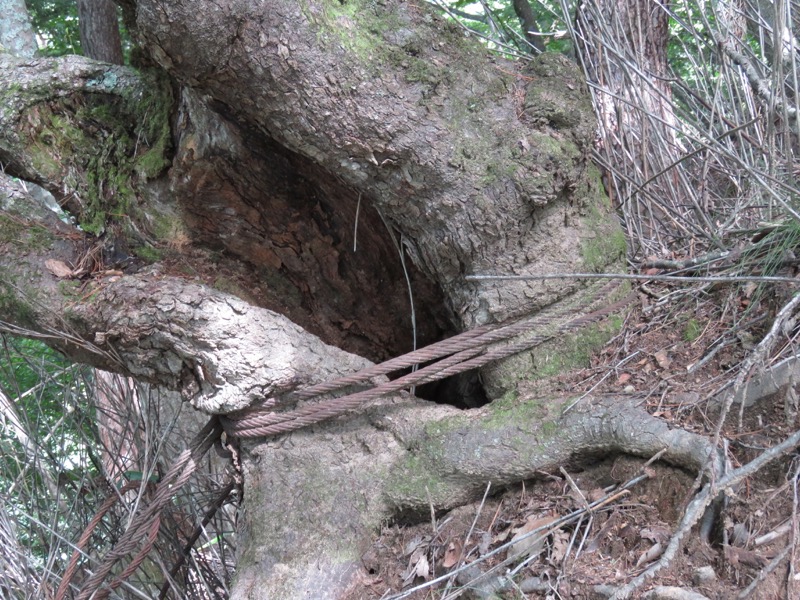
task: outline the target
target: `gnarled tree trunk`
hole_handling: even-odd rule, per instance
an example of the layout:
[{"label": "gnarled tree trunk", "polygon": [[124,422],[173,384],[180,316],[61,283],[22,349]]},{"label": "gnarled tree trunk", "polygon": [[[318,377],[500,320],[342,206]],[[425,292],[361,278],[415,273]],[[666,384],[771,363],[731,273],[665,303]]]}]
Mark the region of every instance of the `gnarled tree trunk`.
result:
[{"label": "gnarled tree trunk", "polygon": [[[588,156],[595,129],[586,91],[576,67],[558,55],[545,55],[526,66],[492,57],[429,6],[400,2],[140,2],[125,2],[126,17],[154,62],[150,70],[140,71],[79,58],[23,60],[0,54],[3,93],[0,109],[0,209],[0,303],[5,329],[40,337],[79,361],[176,390],[203,412],[225,414],[352,371],[412,348],[408,286],[413,291],[418,345],[470,327],[528,314],[558,303],[581,309],[583,285],[572,280],[481,284],[465,281],[465,275],[489,272],[526,275],[608,269],[624,255],[624,240]],[[700,437],[664,429],[653,419],[604,399],[561,416],[561,399],[531,404],[517,388],[542,358],[527,354],[483,373],[493,404],[468,414],[396,394],[359,415],[271,440],[250,440],[243,447],[246,508],[236,597],[338,597],[359,581],[358,557],[381,520],[428,506],[427,493],[441,509],[466,501],[489,480],[503,486],[587,452],[626,451],[647,454],[670,445],[669,459],[696,469],[711,450]],[[34,181],[51,191],[75,221],[64,222],[30,195],[23,181]]]}]

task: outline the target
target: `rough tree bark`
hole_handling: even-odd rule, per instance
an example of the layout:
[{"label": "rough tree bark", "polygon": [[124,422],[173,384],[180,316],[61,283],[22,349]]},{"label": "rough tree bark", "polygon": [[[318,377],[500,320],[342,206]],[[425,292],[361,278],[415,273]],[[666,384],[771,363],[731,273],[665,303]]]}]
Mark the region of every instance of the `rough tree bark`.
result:
[{"label": "rough tree bark", "polygon": [[[574,281],[477,285],[463,275],[490,271],[524,274],[611,269],[624,254],[624,241],[589,158],[594,126],[586,92],[573,64],[548,54],[525,66],[495,59],[427,6],[402,2],[125,2],[126,18],[159,68],[145,73],[76,57],[24,60],[0,54],[0,163],[0,308],[4,330],[40,337],[79,361],[177,390],[199,410],[221,414],[351,371],[411,348],[407,284],[400,249],[415,296],[419,342],[432,341],[450,332],[531,312],[582,293]],[[363,414],[271,440],[244,444],[245,502],[236,598],[339,597],[359,581],[359,557],[381,520],[428,509],[428,494],[441,509],[466,501],[489,480],[503,486],[587,453],[626,451],[649,456],[666,446],[666,459],[697,470],[712,452],[703,438],[667,428],[621,399],[596,399],[561,415],[562,399],[532,401],[520,386],[542,357],[521,356],[483,374],[495,403],[465,413],[400,394],[371,407]],[[76,221],[65,223],[28,193],[24,180],[48,188]]]},{"label": "rough tree bark", "polygon": [[4,0],[0,5],[3,17],[0,21],[0,46],[17,56],[30,57],[34,56],[37,47],[34,32],[25,4],[24,0]]},{"label": "rough tree bark", "polygon": [[[678,208],[689,204],[699,183],[686,180],[673,167],[683,154],[672,102],[671,74],[667,65],[667,48],[669,40],[669,0],[664,0],[584,0],[577,5],[576,28],[582,45],[580,53],[592,90],[602,132],[603,147],[598,150],[607,176],[609,192],[624,215],[627,227],[641,233],[633,237],[651,246],[646,248],[636,248],[635,252],[644,254],[661,252],[676,238],[686,234],[686,224],[675,218]],[[706,215],[696,206],[698,221],[708,220]]]},{"label": "rough tree bark", "polygon": [[116,4],[110,0],[77,0],[81,47],[84,55],[91,58],[115,64],[123,64],[124,60],[121,41]]}]

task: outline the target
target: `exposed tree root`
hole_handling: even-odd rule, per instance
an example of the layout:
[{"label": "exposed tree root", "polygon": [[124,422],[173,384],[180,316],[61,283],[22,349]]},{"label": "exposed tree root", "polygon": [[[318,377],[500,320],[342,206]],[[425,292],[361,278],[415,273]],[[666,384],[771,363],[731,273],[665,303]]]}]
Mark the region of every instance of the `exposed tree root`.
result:
[{"label": "exposed tree root", "polygon": [[621,453],[650,457],[663,450],[663,460],[696,471],[721,460],[708,439],[682,430],[673,430],[625,397],[589,398],[564,416],[559,415],[560,401],[543,404],[527,398],[466,413],[400,395],[353,419],[333,422],[268,441],[245,444],[246,498],[270,498],[269,505],[246,505],[244,529],[253,532],[239,564],[235,598],[302,597],[311,592],[318,598],[338,598],[361,580],[360,558],[383,522],[405,516],[424,516],[431,501],[437,510],[448,509],[476,498],[491,480],[494,489],[537,476],[537,472],[550,470],[577,459]]}]

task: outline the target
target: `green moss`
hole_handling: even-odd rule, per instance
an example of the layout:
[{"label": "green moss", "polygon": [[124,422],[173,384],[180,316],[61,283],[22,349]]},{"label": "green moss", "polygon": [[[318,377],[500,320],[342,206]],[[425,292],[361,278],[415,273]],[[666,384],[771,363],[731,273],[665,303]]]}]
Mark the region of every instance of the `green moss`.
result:
[{"label": "green moss", "polygon": [[540,430],[543,437],[547,438],[551,438],[557,435],[560,430],[559,425],[555,421],[549,420],[540,423]]},{"label": "green moss", "polygon": [[603,200],[606,194],[602,194],[601,201],[589,204],[585,224],[586,229],[592,233],[592,237],[585,239],[582,244],[581,250],[585,271],[590,272],[605,272],[609,266],[624,260],[627,250],[627,242],[624,233],[618,223],[609,205],[607,200]]},{"label": "green moss", "polygon": [[601,171],[593,164],[589,164],[587,171],[588,188],[590,192],[594,192],[591,197],[586,199],[591,205],[600,207],[607,214],[613,210],[611,200],[605,192]]},{"label": "green moss", "polygon": [[166,158],[167,150],[167,144],[168,138],[163,138],[156,141],[156,143],[153,147],[142,154],[136,159],[134,167],[137,174],[144,179],[151,179],[157,177],[171,162]]},{"label": "green moss", "polygon": [[683,333],[683,339],[688,342],[692,342],[699,338],[701,334],[703,329],[699,322],[695,318],[690,318],[687,322],[684,328]]},{"label": "green moss", "polygon": [[47,229],[39,225],[31,224],[26,224],[24,221],[16,220],[9,215],[4,213],[0,213],[0,243],[10,243],[16,246],[35,251],[41,251],[51,248],[55,240],[53,234]]},{"label": "green moss", "polygon": [[58,288],[61,295],[66,298],[73,299],[77,297],[79,293],[81,287],[81,283],[76,280],[61,280],[58,284]]},{"label": "green moss", "polygon": [[387,48],[383,40],[383,33],[396,21],[395,14],[389,10],[377,12],[374,3],[369,0],[350,0],[343,2],[334,0],[312,4],[301,2],[301,8],[310,22],[316,26],[318,39],[322,43],[335,43],[343,48],[362,63],[367,64],[371,57],[385,56]]},{"label": "green moss", "polygon": [[160,261],[164,255],[163,251],[152,246],[140,246],[133,248],[133,253],[138,257],[150,263],[154,263]]},{"label": "green moss", "polygon": [[537,423],[546,415],[546,406],[535,399],[520,400],[515,389],[511,389],[495,400],[488,407],[489,413],[483,422],[488,429],[500,429],[510,427],[515,427],[523,423]]},{"label": "green moss", "polygon": [[427,422],[424,426],[424,430],[426,438],[436,438],[452,431],[455,431],[463,428],[469,424],[469,420],[466,416],[456,415],[451,417]]},{"label": "green moss", "polygon": [[[171,91],[167,80],[143,72],[145,94],[139,89],[117,95],[106,93],[77,94],[38,104],[29,109],[23,120],[29,124],[28,138],[32,140],[26,149],[34,167],[49,179],[62,179],[76,189],[78,201],[71,205],[79,211],[75,216],[84,230],[97,235],[106,230],[109,223],[137,217],[138,203],[134,189],[136,180],[155,177],[169,164],[170,138],[169,114],[173,103]],[[116,87],[116,81],[104,79],[100,91],[111,91]]]},{"label": "green moss", "polygon": [[582,248],[582,256],[586,271],[598,273],[604,272],[610,264],[613,264],[624,258],[627,251],[627,243],[624,233],[619,229],[607,235],[598,235],[584,242]]},{"label": "green moss", "polygon": [[378,76],[382,75],[389,67],[403,73],[406,81],[434,86],[451,78],[451,69],[439,66],[427,56],[432,46],[439,44],[457,47],[466,61],[470,53],[479,50],[478,45],[474,40],[468,40],[459,29],[454,27],[445,20],[432,16],[430,23],[439,27],[420,28],[409,21],[402,7],[389,4],[377,3],[373,0],[327,0],[320,2],[300,2],[302,12],[315,29],[319,44],[343,48],[356,66]]},{"label": "green moss", "polygon": [[572,163],[582,158],[583,153],[578,147],[575,142],[565,138],[558,138],[548,131],[531,130],[528,134],[531,145],[539,149],[558,163]]},{"label": "green moss", "polygon": [[401,498],[415,500],[420,504],[425,504],[428,498],[442,498],[450,496],[454,487],[431,469],[431,464],[425,455],[409,452],[401,464],[397,466],[387,479],[386,490],[387,497]]},{"label": "green moss", "polygon": [[149,73],[145,76],[150,79],[154,92],[141,99],[133,98],[127,99],[128,108],[137,118],[136,134],[138,143],[144,142],[142,149],[134,161],[134,167],[137,174],[142,178],[149,179],[156,177],[171,163],[171,140],[170,115],[174,102],[169,82],[165,77],[160,74]]},{"label": "green moss", "polygon": [[[3,319],[19,325],[31,324],[35,322],[35,312],[33,308],[38,291],[33,289],[20,289],[16,276],[5,268],[0,268],[0,313],[3,317]],[[24,301],[20,299],[21,296],[27,299]]]},{"label": "green moss", "polygon": [[532,380],[554,376],[573,369],[588,367],[593,353],[604,345],[621,330],[623,319],[616,315],[612,315],[604,321],[587,327],[572,335],[566,335],[555,345],[544,345],[532,355],[534,366],[529,376]]}]

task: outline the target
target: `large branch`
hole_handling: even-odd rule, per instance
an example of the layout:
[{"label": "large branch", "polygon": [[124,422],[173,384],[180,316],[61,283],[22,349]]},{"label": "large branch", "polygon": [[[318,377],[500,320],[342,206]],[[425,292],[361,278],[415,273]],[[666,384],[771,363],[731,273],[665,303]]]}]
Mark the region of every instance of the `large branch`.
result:
[{"label": "large branch", "polygon": [[519,65],[490,57],[480,45],[423,3],[313,0],[294,5],[283,2],[162,2],[142,0],[136,3],[138,28],[154,57],[182,83],[208,94],[244,123],[315,162],[362,193],[364,202],[372,202],[401,231],[417,262],[441,285],[457,318],[464,327],[543,306],[576,289],[574,281],[556,286],[530,281],[481,286],[463,283],[463,274],[490,271],[524,273],[599,268],[619,257],[620,245],[595,261],[586,246],[605,244],[618,233],[590,164],[589,153],[594,134],[594,117],[578,69],[562,56],[542,56],[528,71],[520,72]]},{"label": "large branch", "polygon": [[168,164],[167,152],[170,143],[169,116],[173,102],[169,86],[154,73],[144,74],[130,68],[95,61],[77,56],[54,58],[21,59],[0,52],[0,86],[4,91],[0,101],[0,162],[5,172],[40,185],[50,191],[89,232],[102,233],[111,222],[135,222],[142,214],[148,180],[161,173]]},{"label": "large branch", "polygon": [[324,600],[346,597],[345,591],[363,584],[365,574],[361,559],[381,525],[402,515],[426,518],[432,506],[440,511],[479,497],[489,481],[493,489],[531,478],[586,455],[608,456],[623,452],[649,458],[664,450],[662,459],[696,472],[710,463],[718,467],[721,458],[707,439],[693,433],[672,429],[624,397],[588,398],[564,415],[560,411],[561,399],[533,399],[525,397],[491,405],[479,411],[465,412],[397,396],[346,422],[333,422],[247,447],[256,459],[246,461],[244,528],[249,534],[239,563],[232,598],[243,599],[316,597]]},{"label": "large branch", "polygon": [[251,305],[235,297],[194,282],[169,276],[155,266],[127,275],[99,273],[81,283],[68,271],[79,262],[89,238],[75,227],[62,223],[57,216],[29,194],[25,185],[0,174],[0,309],[6,330],[40,337],[77,360],[182,391],[196,406],[210,412],[227,412],[309,382],[318,382],[363,368],[370,362],[327,345],[277,313]]}]

